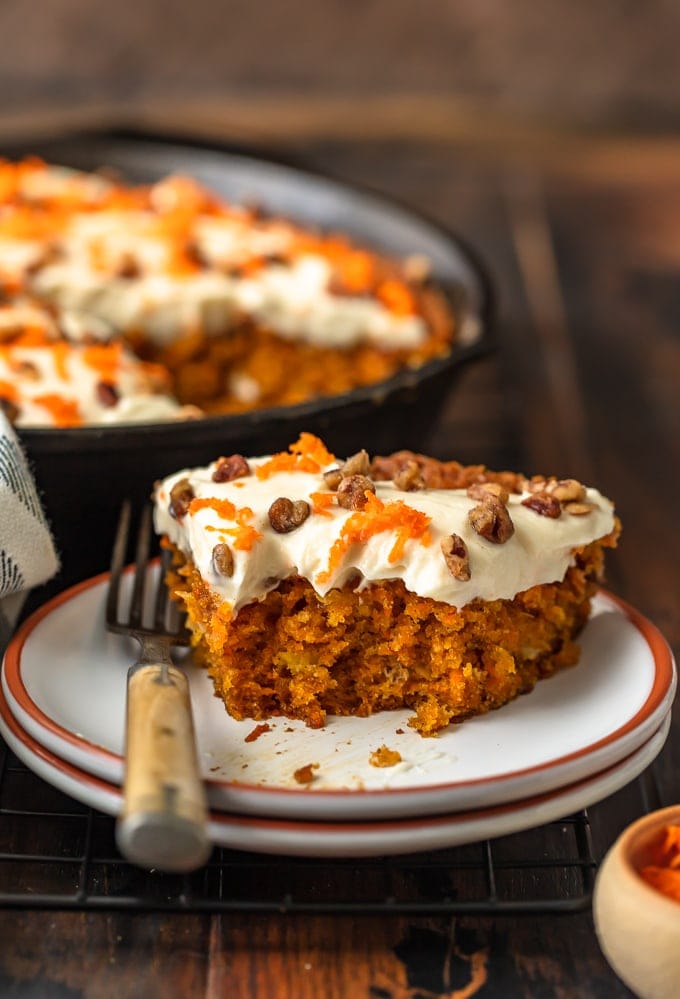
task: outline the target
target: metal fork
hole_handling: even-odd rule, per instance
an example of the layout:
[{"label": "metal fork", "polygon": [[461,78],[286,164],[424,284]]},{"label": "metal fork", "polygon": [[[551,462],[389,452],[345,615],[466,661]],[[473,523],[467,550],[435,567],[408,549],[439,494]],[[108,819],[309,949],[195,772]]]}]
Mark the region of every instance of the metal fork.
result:
[{"label": "metal fork", "polygon": [[157,582],[150,623],[145,612],[151,533],[151,508],[147,505],[143,510],[137,535],[133,584],[127,612],[121,610],[121,587],[131,522],[131,504],[126,501],[122,507],[112,555],[111,572],[106,607],[107,630],[135,637],[141,645],[139,658],[128,670],[123,807],[116,826],[116,841],[124,857],[143,867],[178,872],[188,872],[203,865],[212,851],[208,836],[206,797],[199,771],[187,675],[170,660],[171,646],[188,644],[188,633],[168,595],[163,564]]}]

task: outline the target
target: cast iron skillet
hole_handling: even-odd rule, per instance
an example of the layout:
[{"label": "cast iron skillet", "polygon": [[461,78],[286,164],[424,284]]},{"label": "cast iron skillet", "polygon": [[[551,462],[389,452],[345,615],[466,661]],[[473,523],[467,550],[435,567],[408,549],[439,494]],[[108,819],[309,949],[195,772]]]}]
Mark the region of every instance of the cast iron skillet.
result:
[{"label": "cast iron skillet", "polygon": [[433,277],[450,297],[460,328],[473,334],[468,342],[457,343],[447,357],[398,374],[382,383],[302,404],[184,422],[64,429],[20,429],[20,438],[29,457],[64,563],[57,585],[62,586],[107,567],[114,525],[123,496],[138,502],[150,494],[155,479],[170,472],[210,461],[224,453],[264,454],[287,447],[303,429],[319,435],[337,455],[348,455],[364,446],[372,453],[385,453],[402,447],[425,450],[429,433],[462,367],[491,348],[492,297],[486,272],[472,251],[447,230],[385,197],[302,168],[234,148],[127,131],[83,133],[4,149],[11,158],[34,153],[49,161],[88,170],[111,166],[128,181],[146,183],[174,171],[189,174],[231,201],[260,204],[265,210],[326,229],[342,231],[366,244],[393,255],[425,254],[433,263]]}]

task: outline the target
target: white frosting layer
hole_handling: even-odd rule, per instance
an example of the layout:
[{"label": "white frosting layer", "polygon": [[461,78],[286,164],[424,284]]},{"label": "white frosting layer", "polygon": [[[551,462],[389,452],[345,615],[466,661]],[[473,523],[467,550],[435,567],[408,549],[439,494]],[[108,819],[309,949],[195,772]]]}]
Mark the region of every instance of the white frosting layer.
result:
[{"label": "white frosting layer", "polygon": [[[3,394],[2,382],[10,385],[12,394],[9,400],[17,406],[18,414],[15,422],[19,426],[42,426],[92,424],[109,424],[146,421],[153,422],[183,418],[196,414],[191,408],[182,406],[152,383],[145,366],[122,346],[118,362],[107,374],[106,382],[114,387],[117,397],[108,406],[97,388],[103,379],[101,371],[87,362],[87,346],[58,341],[58,333],[51,318],[41,309],[29,303],[20,304],[0,307],[0,398]],[[53,345],[2,345],[2,330],[29,326],[55,338]],[[54,415],[61,402],[65,404],[61,420]]]},{"label": "white frosting layer", "polygon": [[[57,307],[85,313],[97,321],[101,336],[138,330],[162,345],[199,325],[210,334],[225,332],[247,315],[283,337],[322,346],[346,348],[365,341],[387,351],[417,348],[428,337],[427,323],[418,315],[396,315],[375,297],[329,292],[333,269],[327,257],[300,239],[301,233],[286,221],[257,218],[243,209],[219,206],[190,181],[170,177],[152,187],[146,205],[106,199],[118,190],[103,178],[62,168],[37,166],[17,175],[20,217],[26,202],[52,199],[64,206],[64,217],[54,216],[52,228],[31,238],[29,224],[12,231],[12,204],[2,207],[0,221],[7,219],[9,228],[0,227],[0,277],[26,282],[33,292]],[[190,244],[200,259],[202,269],[194,273],[177,265],[177,256]],[[239,274],[239,268],[254,260],[262,265]],[[55,250],[59,258],[46,259],[46,248]],[[32,271],[38,262],[44,265],[33,275]]]},{"label": "white frosting layer", "polygon": [[[331,274],[330,265],[320,256],[306,254],[287,264],[266,265],[247,277],[232,276],[215,269],[177,277],[153,270],[133,278],[117,278],[94,268],[79,253],[41,269],[31,285],[36,294],[59,307],[87,313],[108,326],[111,332],[140,330],[159,345],[174,341],[181,332],[200,326],[209,334],[222,333],[244,317],[250,317],[285,338],[331,348],[348,348],[363,341],[385,350],[413,349],[421,345],[428,332],[420,316],[395,316],[374,298],[332,295],[327,289]],[[144,255],[142,242],[139,256]]]},{"label": "white frosting layer", "polygon": [[[587,489],[585,500],[596,508],[585,516],[575,516],[563,511],[558,519],[547,518],[520,504],[528,494],[511,495],[508,507],[516,531],[506,544],[495,544],[479,536],[470,525],[467,512],[478,503],[462,490],[399,491],[392,482],[376,482],[377,497],[385,503],[399,500],[430,517],[428,546],[416,539],[407,540],[403,556],[397,563],[389,561],[397,533],[386,530],[350,547],[326,580],[318,578],[329,569],[330,550],[353,512],[335,505],[328,508],[329,518],[313,512],[301,526],[286,534],[278,534],[269,525],[268,510],[277,497],[309,500],[311,493],[328,492],[321,474],[282,472],[260,481],[254,474],[226,483],[212,482],[213,465],[174,473],[162,482],[156,494],[155,526],[189,556],[208,585],[235,609],[262,597],[288,575],[298,574],[309,580],[320,596],[341,585],[358,572],[362,578],[360,589],[374,581],[401,578],[410,592],[460,607],[475,599],[508,599],[535,585],[561,580],[573,559],[573,550],[610,533],[614,525],[613,505],[595,489]],[[254,515],[247,523],[262,534],[249,551],[240,551],[233,547],[234,537],[224,530],[237,527],[234,521],[222,519],[213,508],[203,508],[178,520],[169,513],[169,494],[175,482],[188,478],[197,498],[227,499],[238,508],[249,507]],[[439,543],[454,532],[468,545],[471,580],[462,582],[450,574]],[[234,573],[229,579],[216,573],[211,554],[216,543],[223,541],[231,546],[234,559]],[[253,459],[249,466],[254,470],[267,459]]]}]

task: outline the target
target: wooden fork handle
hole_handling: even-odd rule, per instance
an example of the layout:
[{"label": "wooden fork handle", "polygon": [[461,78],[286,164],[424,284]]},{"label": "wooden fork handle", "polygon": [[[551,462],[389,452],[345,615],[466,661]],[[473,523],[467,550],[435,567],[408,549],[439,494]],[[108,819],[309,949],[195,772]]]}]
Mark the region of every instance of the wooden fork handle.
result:
[{"label": "wooden fork handle", "polygon": [[123,792],[124,804],[116,828],[116,838],[120,851],[126,858],[143,867],[169,871],[186,872],[202,866],[210,855],[211,847],[206,828],[207,812],[204,788],[199,773],[188,683],[184,672],[173,665],[162,663],[145,663],[131,667],[128,676],[126,723],[126,766]]}]

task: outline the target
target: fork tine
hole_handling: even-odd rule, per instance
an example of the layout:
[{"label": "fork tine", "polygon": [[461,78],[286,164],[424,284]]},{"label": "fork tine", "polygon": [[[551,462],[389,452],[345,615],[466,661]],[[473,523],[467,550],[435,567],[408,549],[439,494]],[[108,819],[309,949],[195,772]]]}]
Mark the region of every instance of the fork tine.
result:
[{"label": "fork tine", "polygon": [[157,631],[164,631],[166,628],[166,624],[168,600],[168,589],[164,582],[166,571],[168,570],[170,561],[170,553],[166,548],[161,553],[161,558],[156,596],[154,615],[154,626]]},{"label": "fork tine", "polygon": [[112,554],[110,570],[110,578],[107,596],[106,609],[106,621],[109,626],[117,624],[121,574],[125,562],[131,515],[131,506],[129,501],[125,500],[121,508]]},{"label": "fork tine", "polygon": [[149,557],[151,528],[151,513],[150,508],[147,504],[143,510],[137,538],[135,561],[135,573],[129,615],[129,624],[131,628],[141,628],[143,622],[144,600],[146,577],[146,571]]},{"label": "fork tine", "polygon": [[171,551],[164,548],[162,552],[157,599],[157,606],[162,605],[162,618],[156,618],[156,626],[158,630],[167,630],[177,645],[190,645],[190,633],[185,622],[185,612],[181,611],[176,602],[170,599],[170,592],[165,580],[167,571],[171,568],[173,556]]}]

